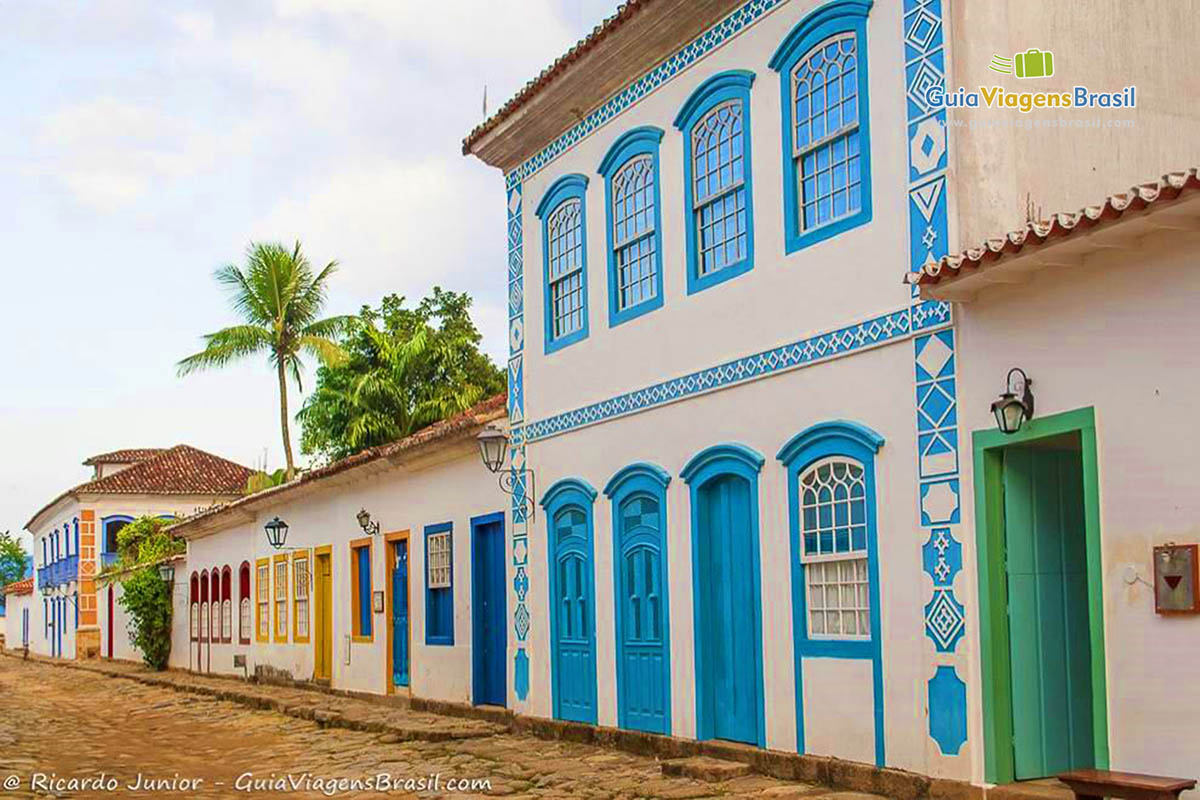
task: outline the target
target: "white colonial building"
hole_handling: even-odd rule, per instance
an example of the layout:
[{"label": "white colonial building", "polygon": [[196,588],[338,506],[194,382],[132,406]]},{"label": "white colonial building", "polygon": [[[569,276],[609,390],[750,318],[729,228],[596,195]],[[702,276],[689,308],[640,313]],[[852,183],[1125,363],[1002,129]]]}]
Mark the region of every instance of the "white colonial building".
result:
[{"label": "white colonial building", "polygon": [[398,442],[374,448],[303,474],[292,482],[248,496],[175,525],[170,530],[188,542],[186,564],[176,564],[174,633],[170,665],[202,672],[321,683],[342,690],[426,698],[468,704],[504,705],[507,682],[506,591],[512,576],[505,553],[507,495],[481,461],[476,437],[488,423],[504,421],[504,397],[496,397],[461,415],[436,424]]},{"label": "white colonial building", "polygon": [[142,516],[181,518],[243,495],[250,469],[183,444],[167,449],[126,449],[89,458],[84,464],[93,468],[92,479],[62,493],[37,512],[25,526],[33,538],[34,588],[29,645],[32,652],[57,658],[94,658],[140,659],[128,636],[128,620],[120,604],[120,585],[97,586],[96,575],[117,559],[117,534],[126,524]]},{"label": "white colonial building", "polygon": [[[1043,203],[1084,204],[1079,191],[1195,160],[1196,109],[1180,110],[1192,74],[1128,63],[1129,37],[1194,58],[1195,17],[1172,3],[1150,3],[1134,32],[1098,8],[1055,12],[1043,3],[967,4],[928,0],[664,0],[629,2],[468,136],[463,150],[504,171],[508,243],[509,409],[516,497],[511,510],[510,705],[523,714],[847,759],[977,783],[1044,777],[1077,766],[1188,772],[1196,764],[1194,744],[1140,745],[1153,723],[1125,693],[1163,704],[1179,683],[1150,692],[1142,654],[1126,656],[1122,686],[1102,681],[1117,665],[1093,641],[1117,624],[1132,628],[1115,638],[1135,649],[1145,611],[1117,611],[1091,633],[1090,687],[1070,686],[1090,713],[1073,718],[1052,704],[1019,706],[1045,673],[1064,674],[1050,657],[1001,649],[991,622],[1004,567],[979,555],[971,488],[972,432],[993,424],[988,409],[1008,366],[1038,359],[1005,348],[1007,312],[982,311],[974,350],[961,352],[949,294],[919,293],[900,277],[944,258],[961,231],[970,242],[1017,225]],[[1074,83],[1130,98],[1137,82],[1137,107],[1038,108],[947,109],[940,100],[964,83],[1072,95]],[[1021,314],[1022,336],[1046,358],[1076,359],[1070,374],[1088,371],[1082,351],[1111,344],[1098,333],[1076,349],[1057,347],[1089,314],[1067,315],[1064,296],[1037,302],[1051,325]],[[1199,654],[1189,620],[1162,632],[1162,644],[1182,666]],[[1155,496],[1147,480],[1110,498],[1132,521]],[[1095,374],[1050,406],[1056,411],[1097,405]],[[1108,578],[1085,593],[1088,611],[1138,589]],[[1031,684],[997,683],[1012,659],[1034,658]],[[1037,47],[1052,50],[1043,84],[1026,85],[1027,66]],[[1062,523],[1061,546],[1096,569],[1094,545],[1069,538]],[[1167,729],[1200,722],[1191,690]],[[1122,363],[1140,356],[1122,347],[1103,383],[1119,389]],[[1149,551],[1113,557],[1146,579]],[[1164,482],[1169,463],[1148,456],[1136,462]],[[1084,636],[1073,621],[1037,636]],[[1081,562],[1042,582],[1076,581]],[[1010,63],[1007,76],[987,69],[997,52]],[[1071,724],[1067,748],[1042,746],[1062,733]],[[968,369],[976,382],[967,396],[959,385]]]}]

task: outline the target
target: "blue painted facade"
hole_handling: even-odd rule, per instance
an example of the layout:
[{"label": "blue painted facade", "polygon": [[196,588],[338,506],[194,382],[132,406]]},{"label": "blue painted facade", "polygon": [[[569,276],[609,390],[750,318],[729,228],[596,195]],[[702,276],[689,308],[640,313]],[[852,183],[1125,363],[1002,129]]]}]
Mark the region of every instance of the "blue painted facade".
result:
[{"label": "blue painted facade", "polygon": [[[967,754],[965,641],[971,629],[953,583],[961,568],[955,342],[949,303],[922,300],[897,287],[894,304],[866,303],[833,324],[813,324],[798,314],[788,338],[770,336],[721,358],[664,367],[660,376],[572,394],[561,390],[564,371],[542,379],[545,353],[587,375],[602,337],[649,310],[656,326],[668,326],[673,305],[704,299],[719,313],[754,316],[754,306],[721,309],[721,292],[744,291],[780,265],[796,274],[795,292],[813,288],[830,262],[861,255],[846,242],[876,228],[875,210],[897,205],[882,198],[902,185],[880,181],[879,142],[903,153],[909,236],[888,246],[881,280],[893,281],[898,263],[914,268],[946,252],[948,207],[945,118],[921,105],[920,90],[946,74],[940,0],[902,0],[903,8],[861,0],[750,0],[507,172],[510,456],[515,470],[527,468],[553,487],[540,497],[541,519],[528,516],[526,474],[516,471],[512,513],[512,686],[518,709],[539,711],[547,690],[553,717],[680,735],[737,740],[765,747],[788,739],[768,723],[779,708],[766,664],[779,647],[764,631],[764,558],[786,563],[789,614],[795,750],[833,755],[810,720],[822,718],[804,704],[805,661],[848,661],[869,670],[865,749],[853,757],[883,765],[927,767],[913,752],[928,745],[950,760]],[[798,481],[808,466],[837,455],[863,466],[868,633],[840,638],[810,633]],[[606,280],[592,283],[592,304],[607,287],[607,331],[596,325],[570,343],[589,341],[555,354],[543,296],[543,348],[534,350],[532,384],[525,346],[526,253],[544,260],[529,272],[546,276],[544,219],[570,185],[582,200],[603,179],[604,208],[586,212],[592,238],[605,226]],[[853,47],[854,126],[837,130],[856,139],[858,207],[815,225],[804,225],[804,185],[795,136],[801,108],[792,100],[795,70],[837,36]],[[710,110],[731,100],[744,105],[747,257],[707,277],[698,275],[694,162],[689,131]],[[657,289],[653,299],[624,311],[617,306],[611,176],[638,153],[653,156]],[[870,415],[812,411],[796,388],[825,380],[837,364],[891,358],[904,353],[906,380],[853,388],[876,395],[880,409],[902,405],[908,422],[901,434]],[[749,405],[694,425],[690,410],[719,394],[763,398],[762,383],[790,387],[767,402],[794,409],[793,421],[754,441],[729,434],[752,424],[758,409]],[[921,676],[902,715],[889,710],[889,642],[899,635],[889,618],[912,619],[925,640],[916,656]],[[890,581],[917,581],[886,566],[889,553],[917,553],[932,586],[919,603],[902,611],[889,607]],[[781,31],[770,47],[742,65],[700,63],[765,19]],[[621,115],[685,74],[689,83],[682,103],[651,124]],[[645,614],[658,570],[667,573],[674,558],[688,565],[692,597],[661,580],[662,627]],[[889,98],[904,116],[875,114],[869,86],[882,74],[904,75],[904,98]],[[646,417],[696,443],[691,460],[665,457]],[[614,468],[585,471],[577,463],[621,464],[605,488],[611,509],[598,524],[594,489]],[[783,236],[775,253],[756,228],[778,204],[783,210]],[[871,41],[887,35],[903,40],[904,64],[881,63]],[[779,117],[764,117],[761,81],[779,77]],[[780,130],[782,150],[752,148],[754,124]],[[602,131],[604,159],[573,159],[573,149]],[[781,159],[782,181],[753,181],[756,161]],[[524,195],[528,188],[540,202],[529,223],[543,243],[526,242]],[[691,642],[671,641],[671,614],[691,617]],[[671,294],[672,251],[685,253],[682,294]],[[633,581],[627,568],[632,551],[654,554]],[[638,625],[659,632],[666,647],[629,636]],[[666,170],[673,137],[683,154],[675,170]],[[778,465],[765,471],[758,449],[777,453]],[[899,482],[912,490],[907,503],[888,495]],[[663,225],[663,216],[683,209],[683,227]],[[680,667],[680,647],[692,649],[691,672]],[[928,708],[928,716],[915,721],[904,715],[912,708]],[[612,552],[611,577],[597,557]],[[903,761],[888,744],[905,739]],[[615,685],[609,713],[604,684]],[[637,430],[646,438],[602,432]],[[626,509],[631,497],[653,502]],[[965,776],[966,759],[950,769]],[[654,690],[634,696],[630,686]]]}]

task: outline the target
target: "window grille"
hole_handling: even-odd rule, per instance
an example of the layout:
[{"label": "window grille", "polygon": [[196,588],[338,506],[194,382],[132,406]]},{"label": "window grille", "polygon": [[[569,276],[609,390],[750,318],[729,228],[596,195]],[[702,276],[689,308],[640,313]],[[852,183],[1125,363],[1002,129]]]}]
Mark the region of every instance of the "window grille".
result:
[{"label": "window grille", "polygon": [[257,566],[257,579],[258,625],[258,632],[261,639],[265,640],[269,637],[270,627],[270,611],[269,607],[270,575],[269,566],[265,563]]},{"label": "window grille", "polygon": [[745,177],[745,141],[742,100],[732,100],[714,108],[692,128],[693,210],[699,248],[698,271],[703,276],[739,262],[747,257],[748,247]]},{"label": "window grille", "polygon": [[306,557],[296,559],[293,564],[296,636],[300,638],[308,638],[309,629],[309,584],[308,561]]},{"label": "window grille", "polygon": [[249,640],[251,628],[251,603],[249,597],[243,597],[240,602],[240,618],[239,622],[240,642],[246,642]]},{"label": "window grille", "polygon": [[288,620],[287,605],[288,595],[287,591],[288,581],[288,568],[286,560],[281,560],[275,563],[275,603],[276,621],[275,634],[276,638],[286,640],[288,634],[287,627]]},{"label": "window grille", "polygon": [[655,226],[655,194],[653,160],[651,155],[645,154],[632,159],[617,172],[612,181],[613,223],[613,239],[617,278],[617,308],[622,311],[657,296],[657,280]]},{"label": "window grille", "polygon": [[816,462],[799,477],[801,542],[808,596],[808,624],[810,636],[821,638],[870,638],[870,618],[867,535],[866,481],[862,465],[850,458],[832,457]]},{"label": "window grille", "polygon": [[581,202],[577,197],[563,201],[552,213],[547,222],[552,328],[552,338],[557,339],[582,329],[584,320],[583,295],[583,275],[584,255],[583,251]]},{"label": "window grille", "polygon": [[428,589],[442,589],[451,587],[452,575],[451,550],[451,533],[449,531],[440,533],[430,534],[428,538]]},{"label": "window grille", "polygon": [[792,73],[792,96],[794,108],[793,157],[796,161],[799,184],[801,229],[809,230],[855,213],[862,208],[862,180],[860,155],[857,36],[848,31],[832,37],[817,45],[802,58]]}]

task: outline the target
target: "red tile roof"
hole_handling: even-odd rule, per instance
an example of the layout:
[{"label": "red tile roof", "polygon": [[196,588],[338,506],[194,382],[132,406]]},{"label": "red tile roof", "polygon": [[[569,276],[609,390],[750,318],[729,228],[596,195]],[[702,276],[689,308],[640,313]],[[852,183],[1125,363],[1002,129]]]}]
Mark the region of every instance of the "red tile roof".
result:
[{"label": "red tile roof", "polygon": [[463,155],[470,155],[472,147],[478,140],[514,113],[525,103],[587,53],[598,45],[640,11],[653,4],[654,0],[628,0],[617,7],[616,12],[604,20],[582,39],[530,81],[490,117],[471,131],[463,141],[462,148]]},{"label": "red tile roof", "polygon": [[106,464],[126,464],[144,461],[165,452],[164,448],[136,448],[134,449],[123,449],[90,457],[82,463],[86,466],[92,466]]},{"label": "red tile roof", "polygon": [[34,581],[33,575],[22,580],[11,583],[0,589],[0,594],[9,595],[19,595],[32,594]]},{"label": "red tile roof", "polygon": [[905,282],[925,286],[948,282],[987,267],[994,263],[1089,230],[1097,226],[1120,220],[1124,215],[1153,208],[1200,189],[1197,167],[1183,171],[1167,173],[1159,180],[1132,187],[1128,191],[1110,195],[1097,205],[1087,206],[1074,213],[1057,213],[1047,221],[1031,222],[1002,236],[988,239],[976,247],[967,249],[960,254],[944,256],[940,261],[930,261],[920,271],[906,273]]},{"label": "red tile roof", "polygon": [[37,512],[26,525],[26,530],[31,527],[41,514],[66,497],[81,494],[125,494],[234,496],[242,494],[253,470],[188,445],[176,445],[119,472],[81,484],[61,494]]},{"label": "red tile roof", "polygon": [[184,533],[198,523],[218,517],[232,510],[270,498],[273,499],[368,463],[389,459],[429,446],[449,442],[470,434],[482,426],[506,416],[506,394],[498,394],[461,413],[433,424],[407,437],[391,443],[369,448],[325,466],[304,472],[290,482],[255,493],[185,519],[171,529],[177,533]]}]

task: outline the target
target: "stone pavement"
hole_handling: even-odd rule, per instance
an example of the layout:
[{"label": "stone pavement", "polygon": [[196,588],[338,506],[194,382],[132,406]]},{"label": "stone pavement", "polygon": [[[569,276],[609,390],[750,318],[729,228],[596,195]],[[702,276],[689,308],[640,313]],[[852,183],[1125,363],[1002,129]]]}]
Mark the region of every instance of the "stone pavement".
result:
[{"label": "stone pavement", "polygon": [[[703,798],[734,797],[878,800],[873,796],[781,781],[748,772],[748,767],[718,761],[668,765],[669,777],[655,759],[578,743],[514,733],[494,722],[413,711],[402,701],[387,702],[175,672],[151,673],[136,665],[109,662],[67,665],[0,656],[0,797],[237,797],[274,795],[292,798],[336,797]],[[337,778],[361,780],[386,773],[394,783],[438,776],[437,789],[412,785],[415,791],[372,792],[362,785],[325,786]],[[117,789],[67,783],[103,774],[116,781]],[[129,790],[139,776],[168,782],[149,791]],[[42,791],[30,790],[33,774],[53,775],[60,783],[41,781]],[[449,780],[487,781],[461,791],[449,791]],[[300,783],[297,791],[277,790],[289,776]],[[20,781],[18,789],[4,783],[12,775]]]}]

